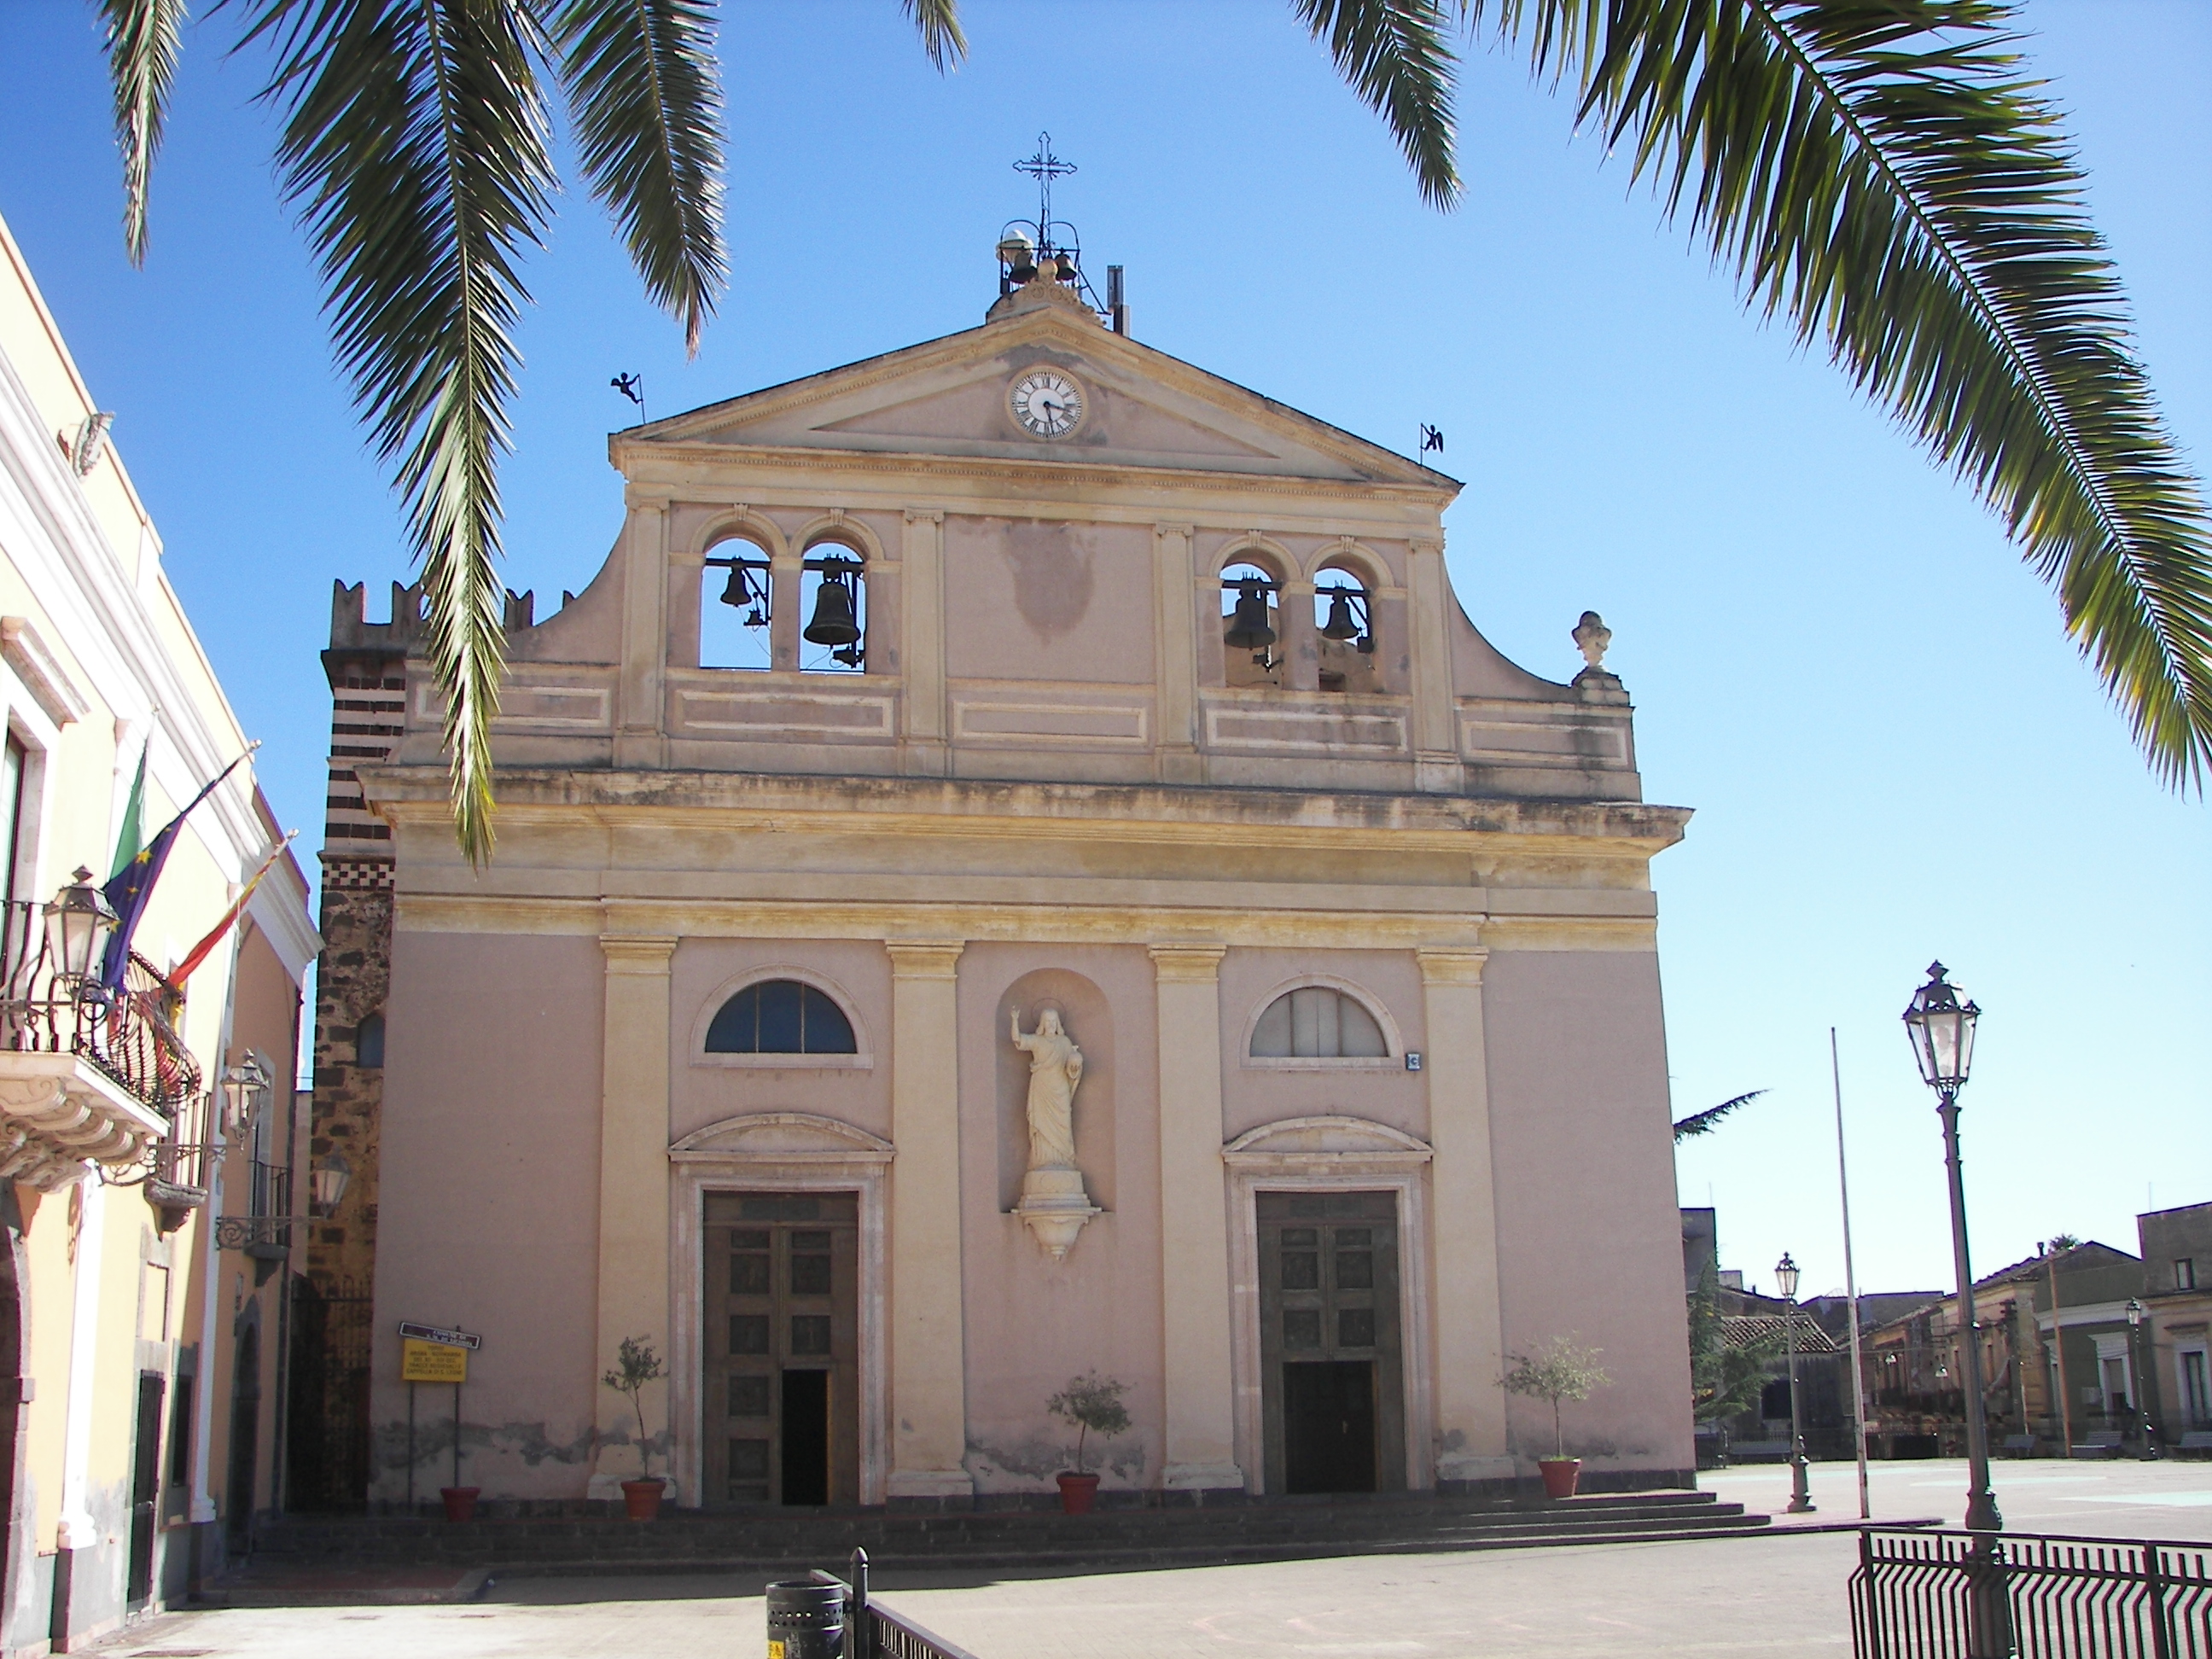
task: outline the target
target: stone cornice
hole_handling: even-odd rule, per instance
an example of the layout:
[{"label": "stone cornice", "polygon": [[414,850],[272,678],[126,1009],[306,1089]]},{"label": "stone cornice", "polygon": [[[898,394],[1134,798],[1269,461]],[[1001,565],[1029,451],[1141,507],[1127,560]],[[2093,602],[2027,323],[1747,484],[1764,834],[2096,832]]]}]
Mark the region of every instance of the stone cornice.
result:
[{"label": "stone cornice", "polygon": [[[1652,804],[1276,790],[1208,786],[1107,785],[844,775],[501,768],[495,782],[501,822],[514,826],[687,827],[719,820],[722,827],[830,835],[955,835],[1218,844],[1224,827],[1252,843],[1281,847],[1395,848],[1473,852],[1479,835],[1486,851],[1518,844],[1591,855],[1649,858],[1680,839],[1691,811]],[[444,767],[386,765],[357,769],[370,801],[393,823],[430,829],[447,824],[448,775]]]}]

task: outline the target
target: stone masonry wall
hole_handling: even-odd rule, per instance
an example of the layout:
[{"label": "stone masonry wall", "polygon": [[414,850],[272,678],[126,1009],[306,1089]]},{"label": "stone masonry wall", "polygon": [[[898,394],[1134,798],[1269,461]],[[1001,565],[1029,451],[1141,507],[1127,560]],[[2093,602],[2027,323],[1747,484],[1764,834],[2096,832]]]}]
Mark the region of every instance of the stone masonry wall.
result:
[{"label": "stone masonry wall", "polygon": [[337,1215],[314,1224],[309,1243],[307,1271],[318,1287],[326,1291],[343,1279],[365,1285],[373,1273],[378,1207],[380,1126],[384,1073],[357,1064],[356,1042],[360,1021],[382,1009],[387,998],[392,914],[392,865],[386,861],[325,858],[320,921],[325,945],[319,965],[315,1022],[312,1152],[318,1162],[333,1150],[342,1152],[353,1172]]}]

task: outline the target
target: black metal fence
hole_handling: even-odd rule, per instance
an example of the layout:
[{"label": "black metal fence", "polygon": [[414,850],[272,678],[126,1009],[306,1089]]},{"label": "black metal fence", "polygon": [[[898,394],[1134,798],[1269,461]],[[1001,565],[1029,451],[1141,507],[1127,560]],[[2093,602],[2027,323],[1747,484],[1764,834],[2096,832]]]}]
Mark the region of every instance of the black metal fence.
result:
[{"label": "black metal fence", "polygon": [[68,975],[52,949],[44,903],[19,900],[0,906],[0,1047],[12,1050],[73,1054],[92,1064],[140,1103],[171,1120],[199,1091],[200,1070],[169,1021],[178,995],[152,965],[133,952],[119,993],[109,994],[94,975]]},{"label": "black metal fence", "polygon": [[852,1561],[850,1583],[847,1584],[844,1659],[975,1659],[964,1650],[870,1598],[868,1562],[865,1550],[855,1549]]},{"label": "black metal fence", "polygon": [[1856,1659],[2212,1659],[2212,1544],[1938,1530],[1869,1530],[1862,1535],[1860,1565],[1850,1584]]}]

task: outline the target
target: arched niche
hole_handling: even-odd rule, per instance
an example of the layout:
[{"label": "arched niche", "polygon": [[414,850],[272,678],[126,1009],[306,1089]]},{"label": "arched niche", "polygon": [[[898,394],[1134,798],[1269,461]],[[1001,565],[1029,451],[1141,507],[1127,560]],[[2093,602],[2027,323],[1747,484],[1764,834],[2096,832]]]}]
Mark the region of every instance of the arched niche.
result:
[{"label": "arched niche", "polygon": [[1091,1203],[1106,1212],[1115,1210],[1116,1186],[1116,1058],[1112,1008],[1103,991],[1087,977],[1066,969],[1041,969],[1025,974],[1009,986],[998,1002],[994,1027],[998,1133],[998,1195],[1000,1212],[1012,1212],[1019,1200],[1029,1154],[1027,1109],[1030,1060],[1009,1038],[1010,1018],[1018,1010],[1024,1031],[1033,1031],[1042,1010],[1054,1007],[1084,1057],[1084,1072],[1073,1103],[1077,1158]]}]

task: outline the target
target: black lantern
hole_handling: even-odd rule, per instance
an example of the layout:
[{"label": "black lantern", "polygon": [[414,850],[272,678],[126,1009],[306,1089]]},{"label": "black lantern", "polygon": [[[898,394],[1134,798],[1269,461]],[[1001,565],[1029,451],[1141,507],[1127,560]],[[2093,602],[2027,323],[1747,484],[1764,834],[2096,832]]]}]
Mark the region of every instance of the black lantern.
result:
[{"label": "black lantern", "polygon": [[1800,1270],[1786,1251],[1774,1269],[1778,1292],[1784,1299],[1794,1302],[1800,1277]]},{"label": "black lantern", "polygon": [[1929,981],[1917,991],[1903,1016],[1924,1083],[1945,1096],[1955,1095],[1968,1080],[1978,1007],[1970,1000],[1961,1001],[1956,988],[1946,981],[1944,966],[1939,961],[1929,965]]},{"label": "black lantern", "polygon": [[1228,648],[1262,652],[1278,638],[1267,618],[1267,582],[1255,578],[1240,580],[1232,617],[1223,638]]},{"label": "black lantern", "polygon": [[350,1179],[350,1166],[340,1152],[334,1151],[310,1172],[310,1202],[314,1216],[325,1219],[335,1215]]},{"label": "black lantern", "polygon": [[220,1085],[225,1101],[223,1127],[227,1139],[242,1136],[250,1127],[272,1081],[258,1055],[249,1054],[243,1062],[224,1071]]},{"label": "black lantern", "polygon": [[81,986],[98,970],[118,919],[100,889],[92,884],[92,871],[80,866],[72,884],[63,888],[46,908],[48,950],[60,975]]}]

